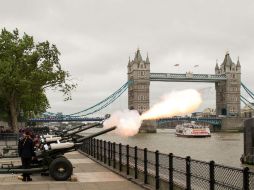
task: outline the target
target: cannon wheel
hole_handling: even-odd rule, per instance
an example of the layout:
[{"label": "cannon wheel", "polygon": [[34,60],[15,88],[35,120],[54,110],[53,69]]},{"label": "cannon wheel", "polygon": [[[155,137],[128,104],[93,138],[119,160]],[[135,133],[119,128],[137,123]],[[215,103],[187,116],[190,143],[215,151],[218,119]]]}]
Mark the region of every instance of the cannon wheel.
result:
[{"label": "cannon wheel", "polygon": [[55,159],[51,162],[51,163],[49,167],[49,173],[51,177],[57,181],[65,181],[70,178],[73,172],[73,167],[70,161],[64,157],[59,157]]}]

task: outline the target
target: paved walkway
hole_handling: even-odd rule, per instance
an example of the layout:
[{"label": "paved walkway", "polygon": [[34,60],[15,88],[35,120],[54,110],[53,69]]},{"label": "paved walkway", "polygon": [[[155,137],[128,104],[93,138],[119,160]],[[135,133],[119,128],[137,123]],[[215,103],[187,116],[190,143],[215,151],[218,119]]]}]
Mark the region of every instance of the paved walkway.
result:
[{"label": "paved walkway", "polygon": [[[18,175],[4,174],[0,174],[0,190],[124,190],[141,190],[142,188],[138,186],[116,174],[110,171],[88,158],[78,152],[72,152],[64,155],[73,163],[74,169],[74,175],[76,175],[78,180],[77,182],[66,181],[62,182],[54,181],[51,177],[47,176],[40,176],[40,174],[35,174],[32,176],[33,180],[32,182],[24,182],[17,179]],[[15,165],[20,163],[19,159],[14,158],[16,159],[12,159],[14,164]],[[3,162],[10,161],[10,159],[0,159],[0,163]]]}]

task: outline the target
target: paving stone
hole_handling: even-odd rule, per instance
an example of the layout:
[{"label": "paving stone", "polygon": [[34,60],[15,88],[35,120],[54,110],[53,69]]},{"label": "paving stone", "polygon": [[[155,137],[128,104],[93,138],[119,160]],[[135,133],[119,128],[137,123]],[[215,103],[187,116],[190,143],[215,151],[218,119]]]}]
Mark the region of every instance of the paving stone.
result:
[{"label": "paving stone", "polygon": [[96,163],[90,159],[86,158],[78,158],[76,159],[69,159],[69,161],[73,164],[79,164],[86,163],[84,164]]},{"label": "paving stone", "polygon": [[[74,175],[76,175],[78,179],[78,182],[64,181],[57,181],[53,180],[50,176],[42,176],[39,174],[33,174],[32,177],[33,181],[29,182],[24,182],[18,179],[16,173],[15,175],[9,174],[0,174],[0,190],[124,190],[141,190],[142,188],[114,173],[83,155],[76,151],[75,152],[71,152],[65,155],[72,163],[74,167]],[[15,164],[20,162],[19,159],[14,159]],[[13,159],[6,159],[2,162],[10,161]]]},{"label": "paving stone", "polygon": [[74,164],[74,172],[79,172],[77,173],[86,172],[84,173],[89,172],[96,172],[103,171],[101,172],[106,171],[104,172],[108,171],[108,169],[96,163],[93,163],[89,164]]},{"label": "paving stone", "polygon": [[110,172],[89,172],[85,173],[75,173],[75,175],[77,175],[79,183],[80,182],[104,182],[111,181],[109,182],[116,181],[124,181],[125,179],[114,173]]}]

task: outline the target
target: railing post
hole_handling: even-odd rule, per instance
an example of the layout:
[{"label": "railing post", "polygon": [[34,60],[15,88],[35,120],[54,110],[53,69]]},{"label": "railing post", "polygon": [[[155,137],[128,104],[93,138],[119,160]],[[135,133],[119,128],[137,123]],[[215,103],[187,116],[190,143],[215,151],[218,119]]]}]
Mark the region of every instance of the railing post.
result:
[{"label": "railing post", "polygon": [[95,140],[97,139],[93,139],[93,157],[96,158],[96,143]]},{"label": "railing post", "polygon": [[93,156],[93,139],[91,139],[91,156]]},{"label": "railing post", "polygon": [[173,190],[173,184],[174,186],[173,181],[173,155],[171,152],[169,155],[169,190]]},{"label": "railing post", "polygon": [[101,163],[103,160],[102,147],[102,140],[100,140],[100,159]]},{"label": "railing post", "polygon": [[186,190],[191,190],[191,160],[190,156],[187,156],[186,159]]},{"label": "railing post", "polygon": [[82,145],[82,151],[86,153],[87,153],[87,140],[85,140]]},{"label": "railing post", "polygon": [[97,157],[96,155],[98,161],[99,159],[99,139],[96,139],[96,149]]},{"label": "railing post", "polygon": [[104,151],[104,163],[105,165],[107,161],[106,152],[106,147],[107,145],[105,140],[103,141],[104,145],[103,147]]},{"label": "railing post", "polygon": [[88,141],[87,139],[84,143],[85,153],[88,154]]},{"label": "railing post", "polygon": [[111,146],[111,142],[109,140],[108,145],[108,165],[111,166],[111,160],[110,156],[111,150],[110,152]]},{"label": "railing post", "polygon": [[209,165],[210,173],[210,190],[214,190],[215,188],[215,177],[214,173],[215,167],[215,162],[214,161],[210,161]]},{"label": "railing post", "polygon": [[156,186],[156,190],[160,188],[160,183],[159,168],[159,152],[160,151],[156,150],[155,155],[155,174]]},{"label": "railing post", "polygon": [[139,178],[138,177],[138,173],[137,164],[138,157],[137,156],[137,146],[135,146],[134,149],[134,156],[135,168],[134,166],[135,174],[135,179]]},{"label": "railing post", "polygon": [[93,156],[93,139],[91,139],[90,144],[90,152],[91,154],[89,155]]},{"label": "railing post", "polygon": [[98,159],[97,158],[97,139],[94,139],[94,158]]},{"label": "railing post", "polygon": [[116,145],[114,141],[113,144],[113,168],[116,168],[116,161],[115,148]]},{"label": "railing post", "polygon": [[246,166],[243,170],[243,190],[249,190],[249,168],[247,167]]},{"label": "railing post", "polygon": [[119,147],[119,171],[122,171],[122,145],[120,142]]},{"label": "railing post", "polygon": [[126,170],[128,176],[129,174],[129,145],[126,145]]},{"label": "railing post", "polygon": [[86,149],[84,149],[85,153],[88,153],[87,144],[87,140],[84,142],[85,144],[84,148]]},{"label": "railing post", "polygon": [[90,149],[91,151],[90,146],[91,148],[90,143],[90,138],[88,141],[88,154],[89,156],[91,154]]},{"label": "railing post", "polygon": [[147,173],[147,165],[148,161],[147,156],[147,148],[144,148],[144,184],[147,184],[148,183],[148,179],[146,178],[148,178]]},{"label": "railing post", "polygon": [[87,145],[87,149],[88,153],[87,151],[88,155],[90,155],[90,139],[86,142],[88,143]]},{"label": "railing post", "polygon": [[113,159],[113,143],[111,143],[110,151],[111,149],[110,153],[110,157],[112,161]]},{"label": "railing post", "polygon": [[89,140],[86,140],[86,153],[89,154]]}]

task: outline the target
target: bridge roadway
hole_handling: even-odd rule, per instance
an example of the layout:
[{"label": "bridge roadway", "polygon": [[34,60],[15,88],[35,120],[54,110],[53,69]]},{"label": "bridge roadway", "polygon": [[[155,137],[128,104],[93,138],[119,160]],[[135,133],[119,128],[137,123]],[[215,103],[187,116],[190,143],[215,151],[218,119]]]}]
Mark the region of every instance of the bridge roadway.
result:
[{"label": "bridge roadway", "polygon": [[[73,163],[74,167],[74,175],[77,176],[77,182],[66,181],[64,182],[59,181],[55,181],[48,176],[40,176],[40,174],[36,174],[32,175],[33,181],[29,182],[23,182],[17,179],[18,175],[4,174],[0,174],[0,190],[85,190],[124,190],[139,190],[144,189],[139,186],[116,174],[95,162],[83,155],[78,152],[72,152],[64,155]],[[14,159],[0,159],[0,163],[3,162],[13,161],[14,165],[16,164],[20,164],[20,158],[16,158]]]},{"label": "bridge roadway", "polygon": [[31,122],[64,122],[81,121],[90,121],[99,122],[105,119],[104,117],[97,117],[93,118],[83,117],[50,117],[48,118],[33,118],[28,120]]},{"label": "bridge roadway", "polygon": [[[171,118],[167,118],[158,120],[156,121],[160,124],[171,122],[182,121],[191,121],[202,122],[214,125],[221,125],[222,119],[217,117],[179,117],[173,117]],[[104,117],[89,118],[75,117],[65,117],[67,118],[61,117],[63,118],[56,117],[52,118],[35,118],[28,120],[31,122],[61,122],[80,121],[92,121],[99,122],[105,119]]]},{"label": "bridge roadway", "polygon": [[171,122],[184,121],[190,121],[201,122],[210,124],[215,125],[221,125],[222,121],[222,119],[217,117],[173,117],[171,118],[167,118],[158,120],[157,122],[160,124]]}]

